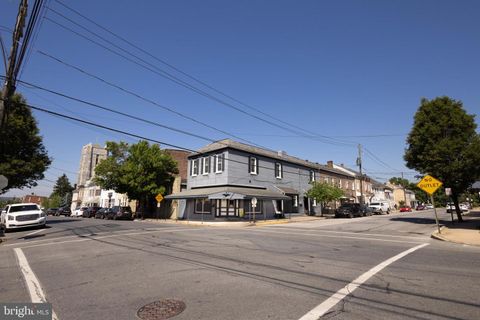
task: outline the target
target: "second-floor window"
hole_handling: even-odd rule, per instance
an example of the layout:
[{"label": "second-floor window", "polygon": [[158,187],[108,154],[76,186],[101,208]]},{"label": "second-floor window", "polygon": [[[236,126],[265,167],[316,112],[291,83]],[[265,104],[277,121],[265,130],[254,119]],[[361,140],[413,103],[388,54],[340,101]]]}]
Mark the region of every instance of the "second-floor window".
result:
[{"label": "second-floor window", "polygon": [[193,176],[197,176],[199,173],[199,159],[194,159],[193,161],[192,159],[191,166],[191,175]]},{"label": "second-floor window", "polygon": [[208,175],[206,174],[210,173],[210,157],[203,157],[205,158],[201,158],[201,173],[204,175]]},{"label": "second-floor window", "polygon": [[225,160],[224,153],[220,154],[218,154],[214,156],[214,169],[216,173],[219,173],[223,172],[224,168],[224,164]]},{"label": "second-floor window", "polygon": [[258,159],[255,157],[249,157],[249,173],[252,174],[258,174]]},{"label": "second-floor window", "polygon": [[282,164],[278,162],[276,162],[275,165],[275,177],[278,179],[282,179],[283,177],[283,171]]},{"label": "second-floor window", "polygon": [[310,170],[310,182],[314,182],[316,179],[315,175],[315,171],[314,170]]}]

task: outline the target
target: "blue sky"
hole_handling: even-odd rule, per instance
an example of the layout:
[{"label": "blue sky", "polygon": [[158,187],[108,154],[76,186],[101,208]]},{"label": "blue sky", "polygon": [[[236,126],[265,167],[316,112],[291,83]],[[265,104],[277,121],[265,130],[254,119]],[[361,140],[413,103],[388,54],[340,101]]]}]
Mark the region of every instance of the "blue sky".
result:
[{"label": "blue sky", "polygon": [[[349,146],[303,137],[247,116],[139,67],[56,25],[51,20],[76,30],[92,39],[96,38],[52,11],[47,11],[20,79],[57,91],[214,139],[223,139],[225,135],[184,119],[86,76],[39,53],[40,50],[165,106],[252,142],[302,158],[323,163],[330,160],[353,167],[357,156],[356,144],[360,143],[376,157],[364,153],[364,166],[370,175],[380,180],[406,172],[406,177],[414,180],[412,172],[404,166],[403,155],[406,135],[410,130],[420,99],[446,95],[462,101],[468,113],[477,115],[480,110],[480,19],[480,2],[475,1],[154,1],[64,1],[66,4],[161,59],[223,92],[276,118],[321,135],[349,141]],[[53,182],[64,170],[74,183],[82,145],[92,142],[103,143],[108,140],[134,140],[127,137],[34,112],[53,163],[45,177]],[[18,90],[26,96],[28,103],[196,150],[208,142],[97,110],[38,90],[18,85]],[[71,12],[54,0],[48,0],[49,7],[184,80],[191,80],[124,44]],[[11,37],[7,29],[14,26],[19,0],[0,0],[0,34],[9,48]],[[13,190],[6,195],[22,195],[28,192],[49,195],[53,183],[42,180],[34,190]],[[266,117],[195,83],[211,94],[261,117]]]}]

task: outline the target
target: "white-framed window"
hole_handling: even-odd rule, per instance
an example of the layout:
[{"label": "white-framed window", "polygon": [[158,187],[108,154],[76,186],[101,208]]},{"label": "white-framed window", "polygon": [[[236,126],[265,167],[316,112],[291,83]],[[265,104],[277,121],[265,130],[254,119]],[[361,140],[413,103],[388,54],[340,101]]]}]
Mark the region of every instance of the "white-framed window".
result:
[{"label": "white-framed window", "polygon": [[293,207],[298,207],[298,195],[294,195],[293,198]]},{"label": "white-framed window", "polygon": [[215,173],[219,173],[223,172],[224,169],[224,165],[225,157],[223,152],[222,154],[218,154],[214,156],[214,165]]},{"label": "white-framed window", "polygon": [[255,157],[251,156],[250,158],[249,156],[249,173],[252,174],[258,174],[258,159]]},{"label": "white-framed window", "polygon": [[197,176],[199,173],[199,159],[195,159],[191,161],[191,175],[193,176]]},{"label": "white-framed window", "polygon": [[201,159],[201,171],[202,175],[208,175],[210,172],[210,157],[204,157],[202,158]]},{"label": "white-framed window", "polygon": [[275,165],[275,177],[278,179],[282,179],[283,177],[283,171],[282,164],[278,162],[276,162]]},{"label": "white-framed window", "polygon": [[310,182],[314,182],[316,179],[315,172],[314,170],[310,170]]}]

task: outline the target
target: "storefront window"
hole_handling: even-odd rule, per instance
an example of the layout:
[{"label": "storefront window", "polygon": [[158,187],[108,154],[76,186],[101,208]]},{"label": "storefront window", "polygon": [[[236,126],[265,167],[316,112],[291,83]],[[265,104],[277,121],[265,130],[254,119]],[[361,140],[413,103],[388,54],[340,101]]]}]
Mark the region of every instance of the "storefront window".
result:
[{"label": "storefront window", "polygon": [[195,199],[195,213],[206,213],[210,214],[211,212],[211,202],[210,200],[205,198],[206,199]]}]

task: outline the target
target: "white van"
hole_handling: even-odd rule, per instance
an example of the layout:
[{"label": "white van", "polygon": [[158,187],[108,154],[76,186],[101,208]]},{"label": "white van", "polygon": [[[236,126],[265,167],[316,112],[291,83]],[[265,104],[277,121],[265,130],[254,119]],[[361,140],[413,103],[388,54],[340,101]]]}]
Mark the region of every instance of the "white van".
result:
[{"label": "white van", "polygon": [[372,208],[373,212],[374,213],[378,214],[382,214],[384,213],[389,214],[390,212],[390,206],[388,202],[374,202],[369,204],[369,208]]},{"label": "white van", "polygon": [[21,203],[17,204],[13,204],[7,205],[5,209],[1,211],[0,220],[0,224],[4,227],[6,231],[19,228],[35,226],[39,226],[43,227],[46,223],[46,214],[40,208],[37,204],[33,203]]}]

